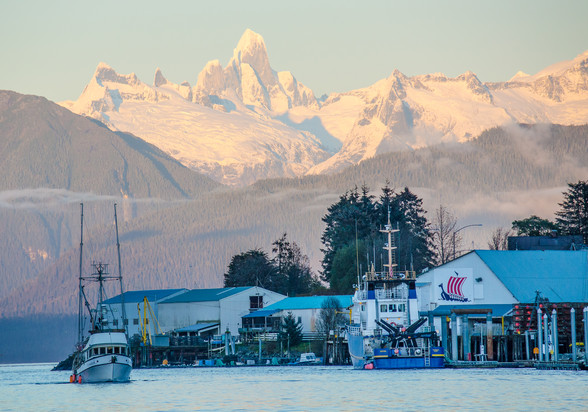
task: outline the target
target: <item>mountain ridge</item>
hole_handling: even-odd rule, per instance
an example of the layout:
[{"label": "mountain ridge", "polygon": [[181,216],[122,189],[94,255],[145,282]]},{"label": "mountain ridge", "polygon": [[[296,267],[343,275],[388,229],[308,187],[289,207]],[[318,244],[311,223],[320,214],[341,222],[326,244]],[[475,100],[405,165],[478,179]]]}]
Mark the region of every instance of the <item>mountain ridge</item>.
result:
[{"label": "mountain ridge", "polygon": [[571,60],[554,64],[533,75],[519,73],[506,82],[483,82],[471,70],[453,78],[440,73],[420,75],[409,77],[394,69],[389,76],[365,88],[333,94],[319,101],[311,90],[301,83],[288,71],[276,71],[271,67],[267,48],[262,36],[248,29],[244,32],[224,69],[218,60],[210,60],[200,72],[194,88],[187,82],[178,85],[166,80],[159,69],[155,72],[154,87],[143,83],[133,74],[119,75],[110,67],[101,63],[87,87],[77,101],[60,103],[74,112],[99,119],[115,130],[128,131],[147,140],[189,167],[227,185],[244,186],[263,178],[291,177],[309,174],[332,173],[382,153],[415,149],[445,142],[464,142],[493,127],[521,123],[548,123],[576,125],[588,123],[588,50]]}]

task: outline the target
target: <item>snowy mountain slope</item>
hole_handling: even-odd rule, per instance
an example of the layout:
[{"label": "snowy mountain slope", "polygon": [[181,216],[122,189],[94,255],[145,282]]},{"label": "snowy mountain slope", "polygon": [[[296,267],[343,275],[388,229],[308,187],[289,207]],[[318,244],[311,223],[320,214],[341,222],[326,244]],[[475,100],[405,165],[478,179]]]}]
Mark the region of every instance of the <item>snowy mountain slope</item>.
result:
[{"label": "snowy mountain slope", "polygon": [[167,81],[158,69],[155,78],[155,86],[149,86],[141,82],[134,74],[120,75],[102,62],[98,67],[91,81],[76,102],[65,102],[61,104],[76,113],[99,119],[115,130],[130,132],[157,146],[187,166],[226,184],[246,184],[262,178],[300,175],[313,165],[329,156],[314,135],[290,128],[260,111],[251,110],[242,103],[230,111],[216,110],[190,101],[191,91],[188,85],[176,85]]},{"label": "snowy mountain slope", "polygon": [[571,125],[588,124],[588,51],[571,61],[559,63],[532,76],[519,72],[510,81],[501,83],[482,83],[473,72],[467,72],[455,78],[449,78],[442,74],[436,74],[408,77],[395,70],[388,79],[371,87],[378,95],[364,106],[338,153],[310,170],[308,174],[331,173],[381,153],[425,147],[442,142],[464,142],[493,127],[514,123],[549,123]]},{"label": "snowy mountain slope", "polygon": [[93,78],[77,101],[61,103],[72,111],[99,119],[114,129],[133,133],[157,146],[187,166],[225,184],[246,185],[263,178],[335,172],[381,153],[425,147],[442,142],[464,142],[493,127],[514,123],[552,123],[578,125],[588,123],[588,51],[569,61],[557,63],[532,76],[520,72],[507,82],[484,83],[471,71],[451,79],[439,73],[408,77],[398,71],[366,88],[331,95],[324,101],[317,100],[313,92],[287,71],[276,72],[271,68],[265,42],[259,34],[246,29],[225,68],[216,60],[210,61],[201,71],[193,88],[186,82],[179,85],[167,81],[158,68],[153,87],[142,83],[134,74],[120,75],[105,64],[99,65]]}]

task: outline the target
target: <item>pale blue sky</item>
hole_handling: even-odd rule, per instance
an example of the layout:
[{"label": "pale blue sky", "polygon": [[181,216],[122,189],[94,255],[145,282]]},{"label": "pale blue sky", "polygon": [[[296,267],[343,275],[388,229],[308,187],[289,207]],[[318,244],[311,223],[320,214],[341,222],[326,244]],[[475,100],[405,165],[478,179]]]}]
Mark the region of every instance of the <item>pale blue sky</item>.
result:
[{"label": "pale blue sky", "polygon": [[312,88],[316,94],[345,91],[367,86],[387,76],[396,68],[408,76],[442,71],[452,77],[471,69],[483,81],[506,81],[519,70],[532,74],[553,63],[571,59],[588,49],[588,0],[432,1],[344,1],[299,0],[293,1],[147,1],[26,1],[0,0],[0,88],[44,96],[54,101],[77,99],[100,61],[106,62],[121,74],[135,72],[142,81],[152,85],[155,70],[159,66],[168,80],[177,83],[188,80],[193,86],[206,61],[218,59],[224,67],[244,30],[249,28],[264,36],[273,70],[290,70],[299,81]]}]

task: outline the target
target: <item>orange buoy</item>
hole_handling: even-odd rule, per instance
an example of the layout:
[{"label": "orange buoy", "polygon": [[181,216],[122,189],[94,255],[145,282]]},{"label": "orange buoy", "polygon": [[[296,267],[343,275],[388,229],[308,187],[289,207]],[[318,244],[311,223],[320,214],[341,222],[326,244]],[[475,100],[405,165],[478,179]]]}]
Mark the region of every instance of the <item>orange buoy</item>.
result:
[{"label": "orange buoy", "polygon": [[72,375],[70,375],[69,382],[72,383],[75,381],[75,377],[72,373]]},{"label": "orange buoy", "polygon": [[81,384],[82,382],[82,378],[80,374],[78,377],[78,383]]}]

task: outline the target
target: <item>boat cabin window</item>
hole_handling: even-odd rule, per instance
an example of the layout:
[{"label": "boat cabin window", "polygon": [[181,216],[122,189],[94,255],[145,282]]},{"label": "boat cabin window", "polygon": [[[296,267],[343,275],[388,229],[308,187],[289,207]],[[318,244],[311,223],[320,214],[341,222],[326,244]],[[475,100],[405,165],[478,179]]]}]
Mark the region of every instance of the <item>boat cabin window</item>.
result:
[{"label": "boat cabin window", "polygon": [[397,310],[396,304],[389,304],[389,311],[392,312],[396,312]]},{"label": "boat cabin window", "polygon": [[133,320],[133,324],[136,325],[140,324],[139,323],[139,319],[138,318],[134,318]]},{"label": "boat cabin window", "polygon": [[404,304],[398,304],[398,312],[405,312],[406,310],[405,306],[407,305]]},{"label": "boat cabin window", "polygon": [[387,312],[388,310],[388,305],[384,304],[381,304],[380,307],[380,312]]},{"label": "boat cabin window", "polygon": [[365,311],[365,306],[363,305],[361,305],[361,311]]},{"label": "boat cabin window", "polygon": [[107,349],[107,353],[110,354],[114,353],[113,352],[113,347],[108,347]]},{"label": "boat cabin window", "polygon": [[93,348],[92,350],[92,354],[93,356],[97,356],[99,353],[98,348]]},{"label": "boat cabin window", "polygon": [[107,348],[103,347],[98,348],[100,349],[100,353],[101,355],[106,354],[106,349]]},{"label": "boat cabin window", "polygon": [[128,324],[128,319],[123,319],[123,325],[127,326]]},{"label": "boat cabin window", "polygon": [[114,347],[114,352],[115,354],[119,354],[120,352],[120,347]]},{"label": "boat cabin window", "polygon": [[114,319],[113,322],[113,326],[118,326],[118,319]]}]

